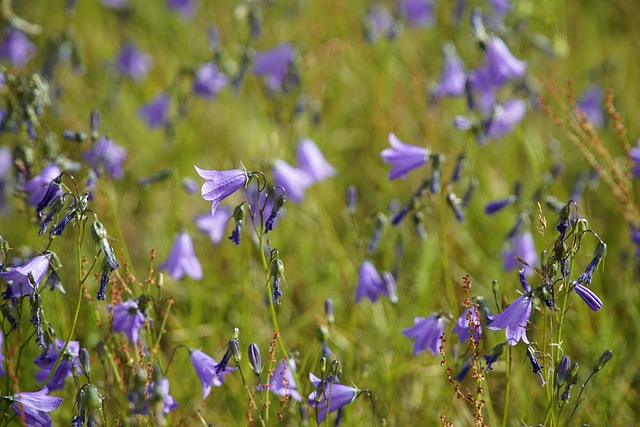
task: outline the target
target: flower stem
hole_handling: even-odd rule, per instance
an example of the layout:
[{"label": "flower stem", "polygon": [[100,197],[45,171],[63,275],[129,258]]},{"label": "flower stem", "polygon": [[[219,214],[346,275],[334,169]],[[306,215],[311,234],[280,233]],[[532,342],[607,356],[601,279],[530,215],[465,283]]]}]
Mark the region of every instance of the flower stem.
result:
[{"label": "flower stem", "polygon": [[507,346],[507,355],[506,362],[507,364],[505,372],[505,392],[503,414],[502,427],[507,427],[508,423],[509,398],[510,390],[510,372],[512,361],[512,350],[511,346]]}]

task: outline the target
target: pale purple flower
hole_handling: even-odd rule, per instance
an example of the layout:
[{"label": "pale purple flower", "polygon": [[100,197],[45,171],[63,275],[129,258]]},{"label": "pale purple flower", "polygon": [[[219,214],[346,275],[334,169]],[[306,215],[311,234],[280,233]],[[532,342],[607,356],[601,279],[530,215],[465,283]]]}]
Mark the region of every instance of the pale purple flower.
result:
[{"label": "pale purple flower", "polygon": [[318,147],[311,139],[305,138],[298,143],[297,150],[297,167],[308,174],[316,182],[322,181],[335,175],[336,171],[327,161]]},{"label": "pale purple flower", "polygon": [[397,138],[394,133],[390,133],[388,138],[391,148],[384,149],[381,153],[381,157],[384,162],[391,165],[391,169],[389,175],[389,179],[393,180],[400,177],[404,179],[409,172],[414,169],[426,164],[429,158],[430,151],[428,149],[404,143]]},{"label": "pale purple flower", "polygon": [[[72,377],[74,368],[80,370],[79,356],[80,346],[78,341],[70,341],[62,359],[58,367],[46,385],[50,391],[64,389],[66,377]],[[43,382],[50,374],[64,346],[65,341],[56,338],[55,345],[51,345],[49,350],[39,356],[34,360],[34,364],[42,369],[36,373],[35,377],[38,382]]]},{"label": "pale purple flower", "polygon": [[598,128],[603,126],[605,121],[604,108],[604,94],[602,88],[597,85],[591,85],[586,89],[582,95],[576,102],[578,108],[592,124],[594,127]]},{"label": "pale purple flower", "polygon": [[174,242],[167,258],[158,268],[162,270],[167,269],[171,278],[175,280],[180,280],[185,274],[195,280],[201,280],[203,276],[202,268],[200,263],[195,254],[192,240],[190,236],[187,232],[183,231],[179,233]]},{"label": "pale purple flower", "polygon": [[426,318],[418,316],[414,318],[414,326],[403,329],[402,333],[407,337],[415,339],[413,351],[414,355],[418,355],[428,349],[434,355],[439,354],[441,342],[444,330],[444,319],[441,315],[433,314]]},{"label": "pale purple flower", "polygon": [[11,408],[17,414],[18,418],[23,419],[25,424],[31,427],[49,427],[53,424],[48,413],[57,409],[63,402],[62,398],[48,395],[49,391],[47,387],[45,387],[37,392],[19,392],[11,396]]},{"label": "pale purple flower", "polygon": [[461,314],[458,319],[452,333],[457,334],[461,343],[467,343],[470,336],[470,329],[473,324],[475,331],[473,338],[475,342],[479,341],[482,331],[482,327],[480,321],[477,307],[474,309],[466,308]]},{"label": "pale purple flower", "polygon": [[253,70],[255,75],[264,78],[267,85],[272,91],[277,92],[283,88],[283,85],[293,63],[295,52],[292,45],[288,43],[282,43],[269,50],[257,53],[254,63]]},{"label": "pale purple flower", "polygon": [[493,82],[495,86],[500,86],[507,81],[517,78],[523,77],[527,68],[527,64],[523,61],[517,59],[513,55],[503,40],[497,37],[492,37],[488,42],[486,46],[486,57]]},{"label": "pale purple flower", "polygon": [[[303,400],[297,389],[297,385],[292,370],[295,370],[295,363],[292,359],[286,362],[283,358],[278,365],[274,369],[273,374],[269,380],[269,385],[268,390],[273,393],[279,396],[288,396],[299,402]],[[265,390],[267,389],[266,385],[260,385],[255,387],[258,390]]]},{"label": "pale purple flower", "polygon": [[401,0],[399,5],[400,13],[407,21],[410,26],[417,27],[432,26],[435,20],[435,16],[433,0]]},{"label": "pale purple flower", "polygon": [[212,386],[220,387],[224,383],[225,375],[236,370],[236,368],[225,366],[221,372],[216,373],[216,369],[218,365],[217,361],[200,350],[190,350],[190,358],[197,375],[202,384],[203,399],[206,399],[210,393]]},{"label": "pale purple flower", "polygon": [[359,278],[356,293],[356,302],[358,303],[362,298],[367,297],[373,302],[377,302],[379,294],[386,295],[386,286],[376,268],[369,260],[365,260],[361,265],[359,271]]},{"label": "pale purple flower", "polygon": [[141,107],[138,111],[139,116],[145,123],[149,129],[157,128],[163,126],[167,123],[167,119],[170,103],[170,97],[168,93],[162,92],[153,99]]},{"label": "pale purple flower", "polygon": [[575,284],[573,289],[593,311],[597,311],[603,307],[603,303],[595,293],[588,288],[578,283],[574,282]]},{"label": "pale purple flower", "polygon": [[228,79],[226,75],[218,70],[215,62],[211,61],[200,67],[196,72],[194,76],[193,87],[193,91],[196,95],[208,98],[215,98],[218,94],[228,83]]},{"label": "pale purple flower", "polygon": [[147,399],[134,407],[133,413],[145,415],[148,413],[148,408],[149,404],[154,404],[162,398],[162,412],[164,416],[178,407],[177,401],[171,396],[169,391],[170,385],[169,381],[165,376],[156,382],[152,382],[148,385],[146,393]]},{"label": "pale purple flower", "polygon": [[630,159],[634,162],[633,168],[631,172],[634,178],[640,177],[640,138],[636,142],[636,146],[629,150],[629,155]]},{"label": "pale purple flower", "polygon": [[498,138],[510,134],[516,125],[522,121],[526,114],[527,108],[526,101],[519,99],[512,99],[500,104],[495,104],[492,114],[485,124],[485,132],[487,137],[492,138]]},{"label": "pale purple flower", "polygon": [[368,42],[373,43],[377,41],[381,37],[385,36],[391,39],[397,34],[397,25],[393,16],[385,6],[377,4],[371,7],[370,7],[365,16],[364,22],[366,38]]},{"label": "pale purple flower", "polygon": [[23,295],[33,295],[34,287],[29,278],[30,274],[35,281],[35,286],[38,286],[42,280],[48,269],[49,263],[49,258],[45,255],[38,255],[19,267],[9,267],[6,271],[0,272],[0,277],[4,278],[10,285],[12,296],[17,297]]},{"label": "pale purple flower", "polygon": [[314,183],[313,177],[306,172],[290,165],[286,162],[282,160],[275,160],[273,164],[273,178],[276,186],[281,186],[285,189],[287,199],[297,203],[302,202],[305,190]]},{"label": "pale purple flower", "polygon": [[509,12],[510,8],[510,0],[487,0],[488,5],[492,7],[494,16],[499,19],[501,19]]},{"label": "pale purple flower", "polygon": [[[503,267],[506,272],[515,268],[520,268],[521,264],[516,258],[522,258],[529,266],[533,267],[538,262],[538,255],[536,251],[534,239],[530,232],[526,232],[518,233],[508,241],[508,248],[502,252],[502,257],[504,261]],[[532,270],[527,268],[528,274],[530,274]]]},{"label": "pale purple flower", "polygon": [[127,156],[127,151],[122,147],[118,145],[112,140],[104,136],[100,136],[93,144],[90,150],[84,153],[85,160],[90,164],[97,175],[100,175],[100,171],[103,171],[114,179],[118,179],[122,177],[124,173],[123,164]]},{"label": "pale purple flower", "polygon": [[472,103],[471,108],[484,114],[490,114],[492,111],[496,102],[496,87],[489,64],[486,61],[481,67],[470,71],[469,76],[469,83],[474,95],[471,99]]},{"label": "pale purple flower", "polygon": [[443,46],[444,62],[440,79],[432,94],[433,98],[436,99],[447,96],[452,97],[462,96],[465,92],[467,77],[462,61],[456,52],[454,45],[452,43],[448,43]]},{"label": "pale purple flower", "polygon": [[215,215],[211,215],[209,211],[194,218],[197,228],[201,231],[208,234],[213,244],[217,245],[221,242],[225,235],[225,231],[227,223],[231,217],[231,208],[224,206],[218,209],[217,208]]},{"label": "pale purple flower", "polygon": [[127,43],[122,48],[117,58],[116,65],[119,72],[135,81],[141,81],[146,77],[153,64],[153,61],[151,57],[137,48],[133,43]]},{"label": "pale purple flower", "polygon": [[454,117],[453,123],[454,127],[460,130],[468,130],[472,129],[474,125],[474,121],[471,119],[465,116],[461,115],[458,115]]},{"label": "pale purple flower", "polygon": [[198,174],[207,181],[202,186],[201,194],[204,199],[212,202],[211,214],[215,216],[216,210],[220,202],[246,185],[249,178],[246,171],[237,169],[231,170],[220,171],[200,169],[196,166],[194,166]]},{"label": "pale purple flower", "polygon": [[[340,384],[336,381],[322,380],[310,372],[309,377],[312,384],[315,389],[309,396],[307,401],[309,405],[317,410],[316,417],[316,422],[320,425],[328,414],[341,408],[352,402],[359,395],[360,391],[356,388]],[[320,394],[317,393],[320,388]]]},{"label": "pale purple flower", "polygon": [[23,185],[23,190],[29,194],[28,201],[31,206],[37,206],[46,193],[50,183],[62,173],[61,169],[56,164],[50,164],[44,168],[39,174]]},{"label": "pale purple flower", "polygon": [[145,315],[140,311],[137,300],[130,299],[117,305],[113,308],[112,323],[114,332],[124,332],[129,339],[130,342],[136,344],[139,337],[139,331],[145,322]]},{"label": "pale purple flower", "polygon": [[11,29],[5,31],[3,40],[0,44],[0,59],[7,60],[14,66],[18,68],[23,68],[36,53],[36,46],[29,40],[25,34],[17,30]]},{"label": "pale purple flower", "polygon": [[194,17],[196,12],[197,2],[196,0],[167,0],[167,6],[174,11],[179,14],[182,18],[186,19],[190,19]]},{"label": "pale purple flower", "polygon": [[531,312],[533,303],[531,298],[526,295],[522,295],[512,302],[503,312],[491,317],[491,321],[487,327],[492,330],[506,329],[506,337],[509,345],[514,346],[521,340],[528,345],[529,341],[526,335],[526,329]]}]

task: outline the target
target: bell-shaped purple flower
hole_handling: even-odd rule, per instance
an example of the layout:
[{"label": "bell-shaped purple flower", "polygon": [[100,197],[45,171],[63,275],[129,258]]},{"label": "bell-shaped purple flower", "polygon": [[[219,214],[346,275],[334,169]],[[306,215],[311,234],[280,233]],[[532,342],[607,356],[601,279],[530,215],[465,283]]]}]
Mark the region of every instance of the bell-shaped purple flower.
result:
[{"label": "bell-shaped purple flower", "polygon": [[192,19],[195,15],[197,4],[197,0],[167,0],[167,6],[175,12],[179,14],[183,19]]},{"label": "bell-shaped purple flower", "polygon": [[604,94],[602,88],[597,85],[590,85],[576,102],[578,108],[592,124],[594,127],[598,128],[603,126],[605,121],[604,106]]},{"label": "bell-shaped purple flower", "polygon": [[486,57],[494,86],[500,86],[507,81],[517,78],[523,77],[526,71],[527,65],[524,61],[519,60],[515,58],[503,40],[497,37],[492,37],[486,45]]},{"label": "bell-shaped purple flower", "polygon": [[15,67],[20,68],[24,67],[35,54],[37,50],[35,45],[28,39],[26,35],[19,31],[14,29],[10,29],[5,31],[3,40],[0,44],[0,59],[7,60]]},{"label": "bell-shaped purple flower", "polygon": [[140,311],[137,300],[130,299],[117,305],[113,309],[113,321],[112,323],[114,332],[123,332],[128,337],[130,342],[136,344],[139,337],[139,331],[145,322],[145,315]]},{"label": "bell-shaped purple flower", "polygon": [[309,396],[307,401],[309,405],[317,410],[316,417],[316,422],[321,425],[327,414],[335,411],[343,407],[352,402],[359,395],[360,391],[356,388],[348,386],[331,381],[325,380],[324,381],[317,377],[313,373],[309,373],[309,377],[312,384],[315,389]]},{"label": "bell-shaped purple flower", "polygon": [[162,92],[149,102],[142,106],[138,111],[139,116],[145,123],[149,129],[157,128],[163,126],[167,123],[167,119],[170,103],[170,98],[168,93]]},{"label": "bell-shaped purple flower", "polygon": [[526,101],[519,99],[512,99],[500,104],[496,104],[490,117],[485,123],[485,133],[488,138],[499,138],[508,135],[513,132],[514,127],[524,119],[527,109]]},{"label": "bell-shaped purple flower", "polygon": [[[78,341],[70,341],[61,361],[55,372],[46,385],[50,391],[63,389],[64,387],[66,378],[72,377],[74,368],[80,372],[79,354],[80,346]],[[34,362],[41,370],[36,373],[35,377],[38,382],[42,382],[48,377],[55,365],[61,351],[64,347],[65,342],[56,338],[55,345],[50,346],[49,350],[37,357]]]},{"label": "bell-shaped purple flower", "polygon": [[359,271],[359,278],[356,293],[356,302],[358,303],[362,298],[367,297],[373,302],[377,301],[380,294],[386,295],[386,287],[380,275],[373,264],[370,261],[366,260],[361,264]]},{"label": "bell-shaped purple flower", "polygon": [[[508,271],[523,266],[516,258],[522,258],[528,265],[533,267],[538,262],[538,255],[536,251],[534,239],[530,232],[526,231],[517,234],[510,239],[508,243],[508,248],[502,252],[502,257],[504,262],[503,267],[505,271]],[[529,275],[532,270],[527,269]]]},{"label": "bell-shaped purple flower", "polygon": [[588,288],[576,282],[573,289],[593,311],[597,311],[603,307],[603,303],[595,293]]},{"label": "bell-shaped purple flower", "polygon": [[461,314],[458,319],[452,333],[457,334],[461,343],[467,343],[470,336],[471,325],[475,328],[474,336],[473,337],[474,341],[478,342],[482,332],[482,328],[477,308],[475,309],[466,308]]},{"label": "bell-shaped purple flower", "polygon": [[433,99],[438,99],[444,97],[455,97],[463,95],[465,91],[467,79],[466,73],[462,61],[456,52],[454,45],[452,43],[448,43],[443,46],[444,62],[440,79],[432,94]]},{"label": "bell-shaped purple flower", "polygon": [[287,43],[282,43],[267,51],[261,52],[256,55],[253,68],[254,74],[264,78],[267,86],[271,91],[278,92],[282,90],[287,76],[293,63],[295,52],[291,44]]},{"label": "bell-shaped purple flower", "polygon": [[149,413],[148,409],[151,403],[152,409],[154,404],[162,401],[162,412],[164,416],[178,407],[178,404],[174,397],[170,395],[169,389],[170,385],[169,381],[165,376],[156,381],[152,382],[147,386],[146,395],[148,400],[137,403],[132,412],[135,414],[140,414],[145,415]]},{"label": "bell-shaped purple flower", "polygon": [[414,326],[406,328],[402,331],[403,335],[410,338],[415,339],[413,351],[414,355],[418,355],[427,350],[436,356],[440,351],[440,347],[444,330],[444,319],[441,315],[433,314],[426,318],[418,316],[414,318]]},{"label": "bell-shaped purple flower", "polygon": [[529,343],[526,333],[527,322],[530,316],[533,303],[530,297],[523,295],[512,302],[503,312],[491,317],[491,321],[487,327],[492,330],[506,329],[506,337],[509,345],[514,346],[521,340],[528,345]]},{"label": "bell-shaped purple flower", "polygon": [[23,185],[23,190],[29,194],[28,201],[31,206],[37,206],[48,190],[50,183],[62,173],[61,169],[57,165],[51,164],[47,166],[36,176]]},{"label": "bell-shaped purple flower", "polygon": [[116,67],[121,74],[128,77],[137,82],[142,81],[147,75],[153,64],[153,60],[150,56],[138,49],[136,45],[132,43],[128,43],[124,45],[119,53],[116,63]]},{"label": "bell-shaped purple flower", "polygon": [[119,179],[123,176],[124,172],[123,164],[127,156],[127,151],[122,147],[118,145],[112,140],[104,136],[100,136],[93,144],[92,148],[84,154],[85,160],[90,164],[97,175],[100,175],[100,171],[104,171],[106,174],[115,179]]},{"label": "bell-shaped purple flower", "polygon": [[389,175],[389,179],[393,180],[397,178],[405,178],[408,172],[427,163],[430,152],[428,149],[404,143],[397,138],[394,133],[390,133],[388,138],[391,148],[384,149],[381,153],[381,157],[384,162],[391,165],[391,169]]},{"label": "bell-shaped purple flower", "polygon": [[318,147],[311,139],[305,138],[298,143],[297,150],[297,167],[308,174],[312,178],[314,182],[319,182],[336,175],[336,170],[327,161]]},{"label": "bell-shaped purple flower", "polygon": [[[297,389],[297,385],[292,370],[295,370],[295,362],[292,360],[285,361],[283,358],[274,370],[273,374],[269,380],[268,390],[273,393],[279,396],[288,396],[299,402],[303,400]],[[267,389],[267,385],[256,386],[256,390],[263,390]]]},{"label": "bell-shaped purple flower", "polygon": [[196,95],[208,98],[215,98],[218,94],[228,83],[228,77],[223,73],[219,71],[215,62],[211,61],[200,67],[196,72],[194,76],[193,87],[193,91]]},{"label": "bell-shaped purple flower", "polygon": [[398,30],[396,21],[390,11],[382,5],[376,4],[369,8],[365,16],[364,20],[365,34],[366,38],[369,43],[374,43],[382,37],[387,37],[391,39],[395,37]]},{"label": "bell-shaped purple flower", "polygon": [[202,383],[203,399],[206,399],[210,393],[212,386],[220,387],[224,383],[225,375],[236,370],[236,368],[225,366],[223,370],[219,372],[215,372],[218,365],[217,361],[200,350],[190,350],[190,359],[198,377]]},{"label": "bell-shaped purple flower", "polygon": [[[39,285],[47,271],[49,266],[49,258],[45,255],[38,255],[22,265],[18,267],[9,267],[6,271],[0,272],[0,277],[4,278],[10,285],[12,296],[30,295],[33,294],[34,286]],[[35,284],[30,282],[29,275],[33,277]]]},{"label": "bell-shaped purple flower", "polygon": [[275,160],[273,164],[273,178],[276,186],[281,186],[285,189],[287,199],[297,203],[302,202],[305,190],[314,183],[314,178],[305,171],[290,165],[286,162],[282,160]]},{"label": "bell-shaped purple flower", "polygon": [[496,102],[496,90],[495,86],[488,63],[485,62],[480,68],[469,71],[469,83],[472,91],[469,95],[469,108],[486,115],[491,113]]},{"label": "bell-shaped purple flower", "polygon": [[227,223],[231,217],[231,208],[224,206],[216,210],[216,215],[211,215],[210,211],[193,218],[197,228],[201,231],[208,234],[213,244],[218,245],[222,240],[225,235],[225,231]]},{"label": "bell-shaped purple flower", "polygon": [[185,274],[195,280],[201,280],[203,276],[202,268],[200,263],[195,254],[192,240],[190,236],[187,232],[183,231],[179,233],[174,242],[167,258],[158,268],[162,270],[167,269],[170,277],[175,280],[180,280]]},{"label": "bell-shaped purple flower", "polygon": [[62,398],[48,395],[49,389],[45,387],[37,392],[19,392],[10,397],[11,402],[12,400],[11,409],[17,414],[18,418],[23,419],[25,424],[32,427],[49,427],[53,424],[48,413],[57,409],[63,402]]},{"label": "bell-shaped purple flower", "polygon": [[434,7],[433,0],[401,0],[399,6],[400,13],[406,20],[409,25],[415,27],[424,27],[433,25],[435,18]]},{"label": "bell-shaped purple flower", "polygon": [[216,210],[220,202],[246,185],[249,179],[246,171],[237,169],[231,170],[220,171],[200,169],[196,166],[194,166],[198,174],[207,181],[202,186],[201,194],[204,199],[212,202],[211,214],[215,216]]}]

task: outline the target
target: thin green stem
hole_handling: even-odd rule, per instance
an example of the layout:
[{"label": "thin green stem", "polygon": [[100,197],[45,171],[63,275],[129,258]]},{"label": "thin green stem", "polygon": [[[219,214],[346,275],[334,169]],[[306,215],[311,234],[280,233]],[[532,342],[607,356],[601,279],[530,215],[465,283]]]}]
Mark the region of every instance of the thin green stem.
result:
[{"label": "thin green stem", "polygon": [[510,386],[510,371],[512,363],[512,350],[511,346],[507,346],[507,353],[506,364],[507,364],[505,372],[505,392],[503,414],[502,427],[507,427],[508,423],[509,402]]}]

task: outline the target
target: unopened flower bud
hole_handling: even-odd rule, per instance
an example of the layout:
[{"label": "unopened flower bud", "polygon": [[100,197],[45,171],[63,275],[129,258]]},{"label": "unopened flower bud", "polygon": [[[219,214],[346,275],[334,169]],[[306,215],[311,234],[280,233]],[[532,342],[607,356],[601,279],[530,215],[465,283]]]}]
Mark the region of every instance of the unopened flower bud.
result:
[{"label": "unopened flower bud", "polygon": [[561,387],[564,383],[567,378],[568,373],[569,375],[569,370],[571,366],[570,358],[566,355],[561,358],[558,364],[557,371],[556,383],[557,387]]},{"label": "unopened flower bud", "polygon": [[248,358],[250,366],[253,372],[258,376],[261,374],[263,367],[259,348],[256,343],[251,343],[248,348]]},{"label": "unopened flower bud", "polygon": [[325,301],[324,305],[325,315],[326,313],[328,323],[331,325],[333,324],[335,319],[334,314],[334,304],[332,299],[328,297]]},{"label": "unopened flower bud", "polygon": [[349,214],[353,216],[355,214],[357,203],[357,187],[354,185],[350,185],[347,190],[346,201],[347,199],[347,209]]},{"label": "unopened flower bud", "polygon": [[83,348],[80,349],[79,358],[80,363],[83,374],[89,379],[91,372],[90,356],[89,353],[87,349],[83,347]]},{"label": "unopened flower bud", "polygon": [[301,425],[304,427],[308,426],[309,422],[309,409],[307,405],[300,405],[299,408],[299,418],[301,422]]},{"label": "unopened flower bud", "polygon": [[100,221],[96,220],[95,220],[91,228],[91,234],[93,238],[96,243],[100,243],[101,240],[107,238],[107,232],[103,225]]},{"label": "unopened flower bud", "polygon": [[593,370],[593,372],[597,372],[599,371],[611,360],[612,356],[612,352],[611,350],[607,350],[602,353],[602,354],[597,360],[594,365]]},{"label": "unopened flower bud", "polygon": [[607,253],[607,247],[606,243],[602,242],[599,242],[596,247],[594,253],[594,257],[600,258],[601,259],[605,257]]},{"label": "unopened flower bud", "polygon": [[589,229],[588,221],[585,218],[581,218],[577,220],[576,227],[576,231],[579,235],[585,232]]}]

